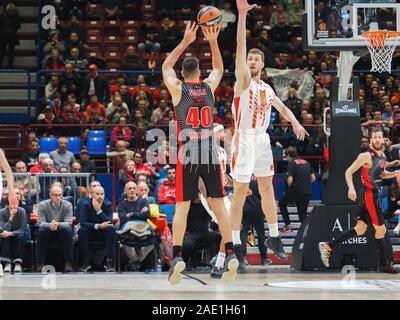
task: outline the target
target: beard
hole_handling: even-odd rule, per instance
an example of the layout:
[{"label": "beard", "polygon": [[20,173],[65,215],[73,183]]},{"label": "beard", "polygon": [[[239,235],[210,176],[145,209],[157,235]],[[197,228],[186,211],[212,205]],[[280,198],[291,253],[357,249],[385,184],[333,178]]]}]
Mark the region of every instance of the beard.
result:
[{"label": "beard", "polygon": [[380,151],[382,150],[383,146],[383,144],[381,143],[372,143],[372,146],[375,150]]}]

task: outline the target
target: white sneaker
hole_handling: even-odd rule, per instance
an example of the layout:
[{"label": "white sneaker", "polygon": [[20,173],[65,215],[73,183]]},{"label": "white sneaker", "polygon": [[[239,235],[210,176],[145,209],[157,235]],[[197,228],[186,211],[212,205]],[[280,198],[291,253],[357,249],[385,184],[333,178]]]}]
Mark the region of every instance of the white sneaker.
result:
[{"label": "white sneaker", "polygon": [[11,264],[7,263],[4,269],[4,273],[11,273]]},{"label": "white sneaker", "polygon": [[400,222],[395,228],[393,231],[396,235],[399,235],[400,233]]},{"label": "white sneaker", "polygon": [[3,267],[1,263],[0,264],[0,277],[3,277]]},{"label": "white sneaker", "polygon": [[21,264],[19,263],[15,263],[14,269],[14,273],[21,273],[22,271]]}]

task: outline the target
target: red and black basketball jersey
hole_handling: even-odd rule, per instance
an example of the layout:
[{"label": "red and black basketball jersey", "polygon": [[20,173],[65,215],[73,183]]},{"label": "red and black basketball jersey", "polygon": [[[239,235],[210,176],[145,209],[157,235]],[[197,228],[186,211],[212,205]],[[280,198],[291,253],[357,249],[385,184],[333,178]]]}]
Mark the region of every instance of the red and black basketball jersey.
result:
[{"label": "red and black basketball jersey", "polygon": [[369,151],[371,153],[372,167],[368,169],[368,168],[363,167],[361,172],[362,182],[366,189],[372,189],[377,191],[381,188],[382,177],[386,163],[386,156],[382,151],[380,156],[376,149],[370,148]]},{"label": "red and black basketball jersey", "polygon": [[212,137],[213,121],[213,109],[215,101],[211,87],[206,82],[187,82],[182,84],[182,93],[180,102],[175,107],[175,111],[178,129],[178,133],[186,141],[187,137],[191,139],[202,139]]}]

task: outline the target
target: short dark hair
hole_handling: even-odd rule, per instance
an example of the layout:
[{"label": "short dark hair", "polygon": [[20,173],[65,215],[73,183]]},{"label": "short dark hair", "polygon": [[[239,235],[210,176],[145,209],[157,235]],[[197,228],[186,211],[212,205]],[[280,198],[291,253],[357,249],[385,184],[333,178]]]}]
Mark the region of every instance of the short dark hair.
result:
[{"label": "short dark hair", "polygon": [[292,146],[291,146],[287,148],[285,154],[291,157],[292,158],[297,158],[298,156],[297,150],[296,147]]},{"label": "short dark hair", "polygon": [[187,57],[183,60],[182,65],[182,70],[184,74],[184,76],[189,76],[194,74],[199,68],[199,60],[195,57]]},{"label": "short dark hair", "polygon": [[39,144],[40,143],[39,139],[35,138],[33,138],[33,139],[29,141],[29,145],[32,145],[34,143],[38,143]]}]

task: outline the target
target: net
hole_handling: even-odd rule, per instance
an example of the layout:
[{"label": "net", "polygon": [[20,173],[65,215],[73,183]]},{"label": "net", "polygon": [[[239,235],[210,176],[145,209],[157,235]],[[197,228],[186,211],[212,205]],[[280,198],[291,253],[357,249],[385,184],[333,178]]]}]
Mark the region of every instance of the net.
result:
[{"label": "net", "polygon": [[363,32],[362,35],[365,41],[371,55],[372,65],[371,71],[380,73],[385,72],[391,72],[391,64],[392,58],[400,37],[400,32],[392,31],[384,31],[373,31]]}]

